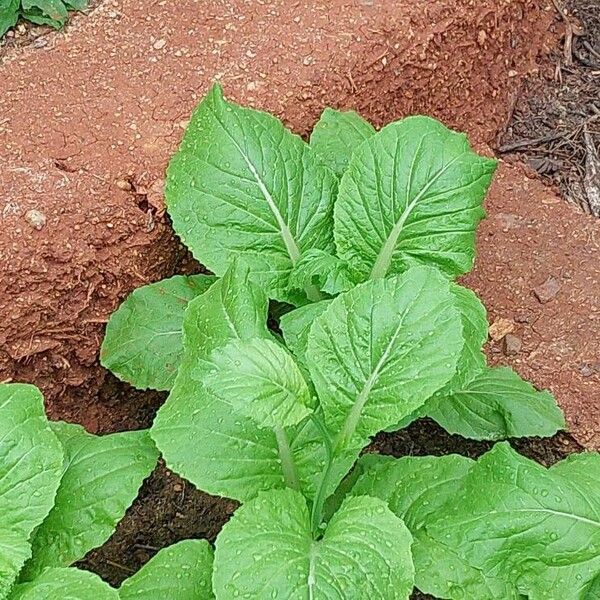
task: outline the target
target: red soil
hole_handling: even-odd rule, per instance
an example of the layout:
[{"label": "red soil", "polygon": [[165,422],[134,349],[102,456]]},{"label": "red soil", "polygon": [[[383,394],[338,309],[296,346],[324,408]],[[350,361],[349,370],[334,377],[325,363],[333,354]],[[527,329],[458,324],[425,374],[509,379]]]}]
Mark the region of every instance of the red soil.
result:
[{"label": "red soil", "polygon": [[[522,76],[537,70],[536,62],[551,42],[554,14],[550,0],[439,0],[417,3],[406,0],[331,0],[327,3],[241,0],[225,2],[182,0],[176,4],[147,0],[105,0],[95,12],[41,48],[28,48],[6,55],[0,68],[0,147],[5,148],[0,158],[0,313],[0,379],[31,381],[44,388],[52,416],[82,422],[93,431],[141,425],[128,402],[105,401],[99,391],[105,376],[96,359],[106,317],[133,288],[172,273],[182,253],[163,214],[161,190],[165,165],[178,143],[191,110],[213,80],[221,79],[228,97],[278,113],[296,132],[307,133],[325,105],[356,109],[378,125],[410,113],[425,112],[469,133],[478,144],[491,144],[508,117]],[[503,167],[489,202],[490,218],[482,228],[478,269],[468,281],[483,295],[493,317],[530,318],[517,326],[524,346],[511,360],[524,375],[555,391],[581,441],[598,446],[598,349],[591,344],[598,339],[598,271],[591,252],[597,251],[599,225],[563,203],[540,184],[525,179],[518,170]],[[542,306],[530,292],[552,274],[563,285],[555,298]]]}]

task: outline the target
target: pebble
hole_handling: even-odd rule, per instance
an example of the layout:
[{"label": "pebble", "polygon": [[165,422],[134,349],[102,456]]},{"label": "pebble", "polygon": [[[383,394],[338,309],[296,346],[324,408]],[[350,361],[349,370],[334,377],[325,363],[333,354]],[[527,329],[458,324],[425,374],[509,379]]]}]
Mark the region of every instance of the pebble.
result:
[{"label": "pebble", "polygon": [[35,209],[32,209],[26,212],[25,217],[26,221],[36,230],[41,230],[45,226],[46,222],[46,217],[44,213]]},{"label": "pebble", "polygon": [[503,338],[508,334],[514,331],[515,325],[513,321],[509,319],[503,318],[498,318],[489,328],[489,334],[490,338],[494,341],[499,341]]},{"label": "pebble", "polygon": [[508,356],[515,355],[519,353],[521,349],[522,345],[521,339],[517,336],[513,334],[509,333],[503,339],[503,343],[502,347],[503,349],[503,353]]},{"label": "pebble", "polygon": [[548,302],[554,298],[557,294],[561,287],[559,282],[554,276],[549,276],[545,282],[533,289],[534,294],[540,303],[544,304]]},{"label": "pebble", "polygon": [[165,47],[166,43],[167,43],[165,39],[160,39],[155,42],[154,41],[153,48],[156,50],[160,50]]},{"label": "pebble", "polygon": [[116,186],[120,189],[124,191],[130,191],[133,189],[131,184],[129,181],[125,180],[117,180],[116,182]]}]

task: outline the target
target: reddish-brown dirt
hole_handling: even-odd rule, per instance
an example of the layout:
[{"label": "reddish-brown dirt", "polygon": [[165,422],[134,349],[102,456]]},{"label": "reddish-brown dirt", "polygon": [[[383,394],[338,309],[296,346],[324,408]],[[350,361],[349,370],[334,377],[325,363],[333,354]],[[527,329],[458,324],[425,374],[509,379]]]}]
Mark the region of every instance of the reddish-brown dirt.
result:
[{"label": "reddish-brown dirt", "polygon": [[54,34],[49,44],[7,52],[0,67],[0,199],[0,312],[0,379],[33,381],[44,388],[52,415],[82,422],[92,430],[103,430],[114,421],[114,403],[103,402],[97,393],[105,376],[96,361],[106,317],[132,288],[173,273],[180,252],[162,211],[161,187],[166,162],[178,143],[191,110],[213,80],[220,78],[229,97],[273,111],[300,133],[308,132],[324,105],[356,108],[378,125],[411,112],[428,112],[467,132],[478,142],[490,142],[506,121],[519,78],[537,69],[536,58],[545,52],[555,14],[548,0],[471,0],[422,2],[334,0],[326,3],[274,1],[178,2],[176,11],[169,3],[149,0],[106,0],[88,17],[82,17],[63,34]]}]

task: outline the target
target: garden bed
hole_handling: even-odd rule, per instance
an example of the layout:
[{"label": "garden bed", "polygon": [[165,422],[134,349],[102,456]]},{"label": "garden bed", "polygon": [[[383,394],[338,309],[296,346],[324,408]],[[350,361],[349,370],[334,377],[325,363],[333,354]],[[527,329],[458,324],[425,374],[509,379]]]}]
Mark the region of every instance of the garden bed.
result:
[{"label": "garden bed", "polygon": [[[89,20],[82,20],[49,46],[10,50],[0,68],[5,87],[0,99],[0,142],[8,149],[0,159],[0,259],[6,266],[0,284],[0,306],[6,318],[0,333],[0,380],[29,381],[44,389],[50,416],[84,424],[89,431],[103,433],[148,427],[166,396],[159,392],[140,392],[115,379],[98,365],[98,351],[108,316],[134,288],[177,272],[192,273],[201,269],[175,240],[162,201],[163,168],[179,141],[192,108],[212,80],[219,77],[229,97],[276,113],[297,132],[306,136],[324,105],[356,109],[378,126],[412,112],[428,113],[467,133],[483,152],[489,152],[509,124],[522,81],[545,70],[544,56],[557,41],[562,25],[551,2],[486,0],[473,9],[471,2],[386,3],[296,3],[291,12],[285,3],[237,3],[234,10],[198,11],[198,3],[187,0],[175,12],[163,3],[148,3],[104,1]],[[548,465],[581,448],[600,449],[600,365],[596,340],[600,338],[599,222],[572,207],[520,166],[501,163],[487,203],[488,218],[479,229],[476,269],[463,281],[483,298],[491,324],[508,332],[490,341],[485,349],[491,364],[510,365],[540,388],[550,388],[566,413],[572,431],[545,440],[535,439],[514,442],[520,452]],[[115,585],[135,571],[163,546],[192,536],[213,540],[237,504],[201,493],[161,465],[148,481],[111,540],[80,563]],[[395,456],[451,453],[478,456],[491,446],[449,435],[426,419],[397,434],[380,434],[370,450]],[[43,93],[36,73],[44,73]]]}]

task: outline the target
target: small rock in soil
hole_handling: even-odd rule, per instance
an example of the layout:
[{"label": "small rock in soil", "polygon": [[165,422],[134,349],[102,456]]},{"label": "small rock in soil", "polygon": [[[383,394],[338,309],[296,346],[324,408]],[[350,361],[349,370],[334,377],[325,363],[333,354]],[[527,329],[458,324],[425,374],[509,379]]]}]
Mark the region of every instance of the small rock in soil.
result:
[{"label": "small rock in soil", "polygon": [[498,318],[489,328],[489,334],[490,338],[494,341],[499,341],[514,330],[515,325],[513,321],[509,319],[503,318]]},{"label": "small rock in soil", "polygon": [[126,180],[117,180],[116,182],[116,186],[120,189],[124,191],[132,191],[132,186],[130,182]]},{"label": "small rock in soil", "polygon": [[46,218],[45,214],[35,209],[30,209],[25,215],[26,220],[31,226],[37,230],[41,230],[46,223]]},{"label": "small rock in soil", "polygon": [[557,294],[561,287],[557,279],[553,276],[549,276],[545,282],[533,289],[534,294],[540,303],[544,304],[548,302],[554,298]]},{"label": "small rock in soil", "polygon": [[520,352],[522,345],[522,341],[518,336],[511,334],[507,334],[503,339],[503,351],[505,355],[509,356],[518,354]]}]

